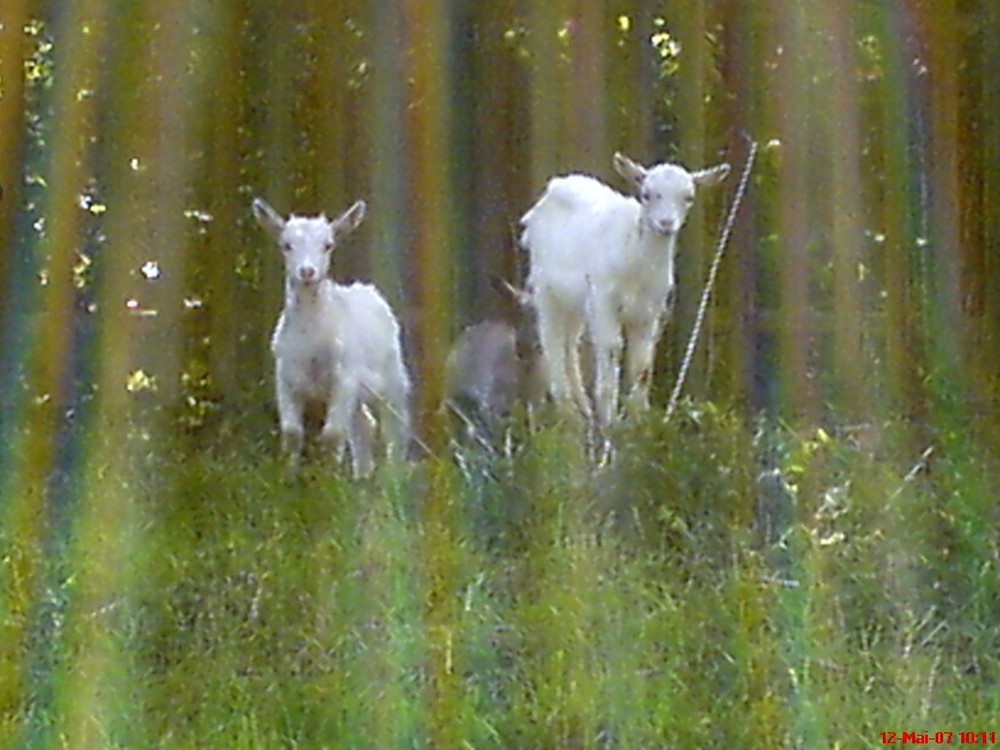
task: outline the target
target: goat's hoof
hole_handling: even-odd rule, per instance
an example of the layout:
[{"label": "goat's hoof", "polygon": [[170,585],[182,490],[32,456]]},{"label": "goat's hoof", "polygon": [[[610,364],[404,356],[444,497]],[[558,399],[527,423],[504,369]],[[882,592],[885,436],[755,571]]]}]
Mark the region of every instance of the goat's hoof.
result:
[{"label": "goat's hoof", "polygon": [[593,469],[596,471],[601,471],[606,469],[611,466],[615,458],[615,448],[613,442],[609,437],[600,434],[596,434],[590,442],[591,447],[590,452],[590,456],[593,463]]},{"label": "goat's hoof", "polygon": [[372,462],[371,464],[355,465],[352,470],[352,478],[357,481],[368,479],[374,475],[374,465]]}]

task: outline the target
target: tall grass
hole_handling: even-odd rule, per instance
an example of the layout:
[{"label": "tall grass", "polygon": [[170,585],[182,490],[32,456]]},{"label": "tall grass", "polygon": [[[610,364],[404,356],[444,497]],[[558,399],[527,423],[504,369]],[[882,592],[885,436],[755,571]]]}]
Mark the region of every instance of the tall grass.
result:
[{"label": "tall grass", "polygon": [[[750,424],[710,405],[687,402],[669,426],[653,419],[624,429],[615,462],[598,472],[589,470],[563,428],[549,427],[510,455],[488,459],[465,448],[464,462],[432,461],[383,471],[371,482],[351,483],[318,459],[298,478],[289,477],[269,441],[234,436],[209,450],[181,443],[138,457],[124,537],[69,545],[61,562],[3,528],[3,683],[0,745],[71,747],[81,732],[110,748],[430,747],[435,727],[445,723],[458,745],[481,748],[786,747],[875,747],[884,731],[988,731],[1000,708],[996,663],[1000,590],[993,459],[968,435],[938,435],[931,456],[897,454],[890,424],[876,445],[853,434],[797,433],[786,425]],[[23,586],[18,570],[59,566],[52,602]],[[447,490],[442,517],[432,518],[426,499],[433,480]],[[72,698],[82,684],[97,686],[86,717]],[[122,566],[115,576],[92,576],[106,555]],[[432,561],[448,560],[446,576]]]}]

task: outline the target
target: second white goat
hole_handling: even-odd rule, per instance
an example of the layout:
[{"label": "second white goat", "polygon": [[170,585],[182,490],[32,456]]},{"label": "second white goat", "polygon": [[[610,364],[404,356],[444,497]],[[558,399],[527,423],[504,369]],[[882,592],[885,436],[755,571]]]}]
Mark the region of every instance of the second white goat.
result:
[{"label": "second white goat", "polygon": [[[728,163],[693,172],[671,163],[645,168],[619,153],[614,155],[614,168],[635,187],[637,198],[627,197],[594,178],[579,173],[550,179],[543,195],[522,218],[522,243],[530,256],[529,290],[538,313],[539,335],[546,366],[549,393],[555,401],[581,413],[588,422],[604,429],[617,417],[623,349],[626,355],[624,379],[632,408],[647,409],[655,347],[674,294],[674,271],[677,236],[695,199],[696,190],[720,182],[730,172]],[[593,393],[588,395],[581,363],[581,346],[586,339],[592,346]]]},{"label": "second white goat", "polygon": [[355,478],[369,474],[374,467],[373,444],[376,429],[371,417],[376,414],[388,457],[406,450],[410,432],[408,398],[411,384],[401,354],[399,325],[388,303],[373,285],[360,283],[341,285],[328,278],[331,253],[339,239],[354,230],[364,218],[366,204],[361,200],[332,222],[324,216],[308,217],[292,215],[285,219],[259,197],[252,204],[255,220],[277,240],[285,259],[285,302],[270,344],[275,361],[276,390],[283,448],[296,466],[303,450],[306,415],[318,409],[324,418],[319,438],[342,459],[345,446],[349,448]]}]

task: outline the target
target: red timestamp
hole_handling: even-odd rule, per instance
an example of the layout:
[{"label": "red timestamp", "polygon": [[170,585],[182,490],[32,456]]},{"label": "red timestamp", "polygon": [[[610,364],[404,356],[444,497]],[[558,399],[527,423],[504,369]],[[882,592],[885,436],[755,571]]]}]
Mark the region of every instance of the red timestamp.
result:
[{"label": "red timestamp", "polygon": [[927,732],[906,732],[884,731],[881,734],[882,744],[922,744],[929,745],[964,744],[969,745],[973,744],[992,745],[997,744],[997,735],[996,731],[986,732],[960,731],[956,732],[949,731]]}]

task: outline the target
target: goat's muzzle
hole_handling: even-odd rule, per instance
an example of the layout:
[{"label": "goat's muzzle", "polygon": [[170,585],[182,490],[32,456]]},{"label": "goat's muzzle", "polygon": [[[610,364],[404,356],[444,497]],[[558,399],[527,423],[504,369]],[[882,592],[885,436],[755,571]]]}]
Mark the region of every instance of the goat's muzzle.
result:
[{"label": "goat's muzzle", "polygon": [[317,269],[313,266],[305,265],[298,268],[297,273],[298,281],[306,285],[309,285],[317,283],[319,279]]},{"label": "goat's muzzle", "polygon": [[671,237],[677,234],[680,227],[677,221],[669,219],[663,219],[652,222],[653,231],[657,234],[664,237]]}]

